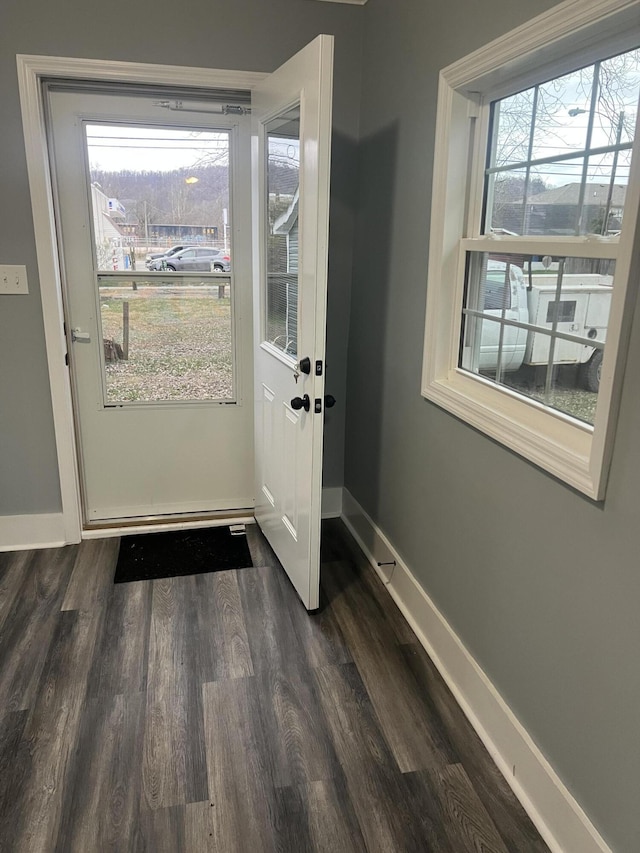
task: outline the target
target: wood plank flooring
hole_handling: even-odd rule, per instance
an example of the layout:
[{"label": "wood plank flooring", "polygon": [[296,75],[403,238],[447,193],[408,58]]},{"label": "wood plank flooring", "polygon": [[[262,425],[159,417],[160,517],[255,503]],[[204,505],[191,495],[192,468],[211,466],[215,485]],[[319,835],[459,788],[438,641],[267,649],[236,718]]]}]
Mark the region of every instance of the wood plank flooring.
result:
[{"label": "wood plank flooring", "polygon": [[61,549],[0,554],[0,845],[1,853],[183,853],[494,853],[544,853],[549,851],[489,757],[433,665],[342,524],[334,519],[323,527],[322,609],[308,616],[258,528],[246,528],[255,568],[117,585],[112,583],[119,540],[95,540]]}]

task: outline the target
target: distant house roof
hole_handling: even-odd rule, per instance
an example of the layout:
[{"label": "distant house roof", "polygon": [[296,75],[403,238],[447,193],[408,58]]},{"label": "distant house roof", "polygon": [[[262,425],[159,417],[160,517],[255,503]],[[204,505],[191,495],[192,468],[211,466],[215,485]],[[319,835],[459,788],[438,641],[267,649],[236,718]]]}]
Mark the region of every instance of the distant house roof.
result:
[{"label": "distant house roof", "polygon": [[99,211],[107,224],[107,232],[109,229],[113,229],[117,236],[124,236],[124,232],[120,224],[114,221],[108,212],[104,210]]},{"label": "distant house roof", "polygon": [[292,201],[287,209],[275,222],[273,226],[273,234],[285,235],[290,232],[297,221],[298,217],[299,191],[299,187],[295,192]]},{"label": "distant house roof", "polygon": [[[578,205],[581,183],[571,183],[566,185],[547,190],[541,193],[531,196],[527,200],[527,204],[556,205]],[[584,204],[588,206],[606,206],[610,187],[609,183],[600,184],[588,183],[585,189]],[[626,185],[614,185],[611,200],[611,207],[623,207],[626,193]]]}]

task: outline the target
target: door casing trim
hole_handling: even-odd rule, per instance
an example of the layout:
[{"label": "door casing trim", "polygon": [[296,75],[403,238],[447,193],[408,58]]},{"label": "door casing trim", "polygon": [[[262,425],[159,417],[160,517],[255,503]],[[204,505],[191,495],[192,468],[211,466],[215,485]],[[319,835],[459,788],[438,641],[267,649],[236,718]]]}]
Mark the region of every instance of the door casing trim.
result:
[{"label": "door casing trim", "polygon": [[16,58],[26,157],[34,226],[40,288],[60,487],[65,544],[81,542],[83,530],[77,445],[75,435],[69,369],[65,363],[67,347],[63,329],[64,319],[60,265],[54,213],[52,177],[49,162],[42,80],[59,78],[127,83],[142,83],[212,89],[219,88],[252,90],[268,73],[225,70],[129,62],[17,54]]}]

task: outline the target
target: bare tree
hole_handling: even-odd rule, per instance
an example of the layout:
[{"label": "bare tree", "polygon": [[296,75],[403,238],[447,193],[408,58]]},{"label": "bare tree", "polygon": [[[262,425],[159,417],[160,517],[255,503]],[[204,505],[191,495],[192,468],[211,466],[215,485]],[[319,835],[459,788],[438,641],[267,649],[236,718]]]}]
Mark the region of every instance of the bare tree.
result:
[{"label": "bare tree", "polygon": [[[615,184],[625,184],[630,160],[630,146],[636,121],[638,94],[640,87],[640,48],[610,58],[517,93],[494,103],[490,183],[491,209],[491,225],[524,234],[527,228],[527,205],[531,198],[552,186],[572,183],[581,188],[576,194],[575,209],[576,228],[607,233]],[[610,188],[601,215],[589,215],[589,222],[582,213],[587,183],[606,183]]]}]

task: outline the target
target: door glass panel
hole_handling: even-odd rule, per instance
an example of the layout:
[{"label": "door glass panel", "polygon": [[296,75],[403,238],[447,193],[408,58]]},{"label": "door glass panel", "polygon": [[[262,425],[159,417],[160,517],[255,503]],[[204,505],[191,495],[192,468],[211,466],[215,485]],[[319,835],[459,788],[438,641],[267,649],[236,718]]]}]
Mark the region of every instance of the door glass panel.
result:
[{"label": "door glass panel", "polygon": [[160,269],[193,269],[192,258],[181,263],[179,252],[190,247],[205,247],[211,251],[211,261],[218,260],[217,270],[228,272],[230,267],[229,239],[231,223],[229,213],[230,133],[226,130],[162,127],[156,125],[87,123],[85,129],[89,165],[95,258],[98,271]]},{"label": "door glass panel", "polygon": [[298,257],[300,153],[300,109],[297,105],[266,124],[267,233],[266,238],[266,292],[265,299],[266,313],[264,335],[266,340],[294,359],[297,355],[298,319]]},{"label": "door glass panel", "polygon": [[152,275],[134,274],[130,277],[112,273],[98,275],[99,313],[103,347],[103,380],[105,405],[170,401],[234,401],[234,390],[231,279],[223,274],[190,277],[157,273]]},{"label": "door glass panel", "polygon": [[85,128],[90,177],[94,254],[98,275],[98,300],[103,343],[103,397],[105,405],[190,401],[233,401],[234,393],[233,345],[229,199],[230,183],[230,131],[131,124],[86,123]]}]

